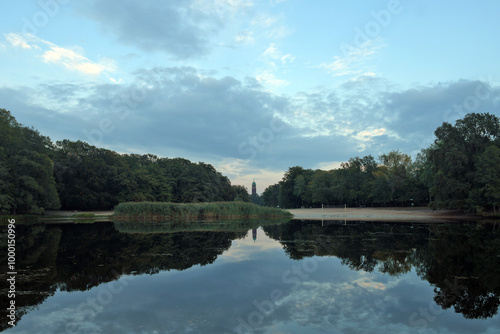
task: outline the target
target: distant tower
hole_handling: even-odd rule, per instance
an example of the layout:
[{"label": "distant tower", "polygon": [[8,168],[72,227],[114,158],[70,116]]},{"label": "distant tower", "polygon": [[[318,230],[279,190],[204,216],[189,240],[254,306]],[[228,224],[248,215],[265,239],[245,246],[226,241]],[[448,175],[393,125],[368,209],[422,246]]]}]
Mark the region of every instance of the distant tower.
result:
[{"label": "distant tower", "polygon": [[256,195],[256,184],[255,179],[252,183],[252,194],[253,196]]}]

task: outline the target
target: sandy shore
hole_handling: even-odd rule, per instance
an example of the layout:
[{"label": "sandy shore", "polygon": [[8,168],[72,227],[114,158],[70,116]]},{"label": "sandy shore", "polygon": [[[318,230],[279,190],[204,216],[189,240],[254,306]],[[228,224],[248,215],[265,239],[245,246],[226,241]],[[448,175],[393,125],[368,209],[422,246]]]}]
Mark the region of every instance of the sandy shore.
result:
[{"label": "sandy shore", "polygon": [[[434,211],[427,208],[401,208],[395,207],[393,208],[335,208],[323,209],[319,208],[307,209],[289,209],[288,211],[294,215],[293,219],[300,220],[334,220],[357,221],[390,221],[394,222],[399,221],[403,222],[460,221],[470,221],[479,220],[478,216],[451,210],[438,210]],[[47,211],[45,216],[62,217],[70,217],[76,213],[82,213],[84,212],[64,211]],[[93,213],[97,216],[109,216],[113,214],[113,211],[84,211],[86,212]]]},{"label": "sandy shore", "polygon": [[293,219],[300,220],[335,220],[358,221],[399,221],[403,222],[446,221],[469,221],[478,220],[477,216],[456,211],[448,210],[438,210],[434,211],[427,208],[346,208],[348,209],[340,208],[320,209],[315,208],[311,209],[288,209],[294,215]]}]

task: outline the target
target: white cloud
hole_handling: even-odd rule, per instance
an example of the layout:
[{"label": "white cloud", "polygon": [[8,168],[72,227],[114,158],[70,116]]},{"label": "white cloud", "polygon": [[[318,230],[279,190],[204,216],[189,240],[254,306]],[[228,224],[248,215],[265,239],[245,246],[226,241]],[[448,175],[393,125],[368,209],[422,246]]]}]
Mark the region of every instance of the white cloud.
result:
[{"label": "white cloud", "polygon": [[283,26],[278,27],[269,31],[268,36],[269,38],[274,39],[279,39],[284,38],[288,36],[292,33],[292,29],[288,27],[283,25]]},{"label": "white cloud", "polygon": [[[264,53],[263,54],[264,57],[273,60],[280,60],[282,64],[286,64],[288,62],[293,62],[295,58],[295,57],[290,54],[286,54],[284,55],[277,48],[275,43],[271,43]],[[272,62],[270,62],[274,65],[276,64]]]},{"label": "white cloud", "polygon": [[387,130],[383,128],[376,128],[370,127],[370,128],[360,131],[354,136],[353,137],[358,140],[363,142],[367,142],[372,140],[375,137],[383,135],[387,132]]},{"label": "white cloud", "polygon": [[237,176],[245,172],[245,171],[248,167],[248,162],[245,160],[237,158],[226,158],[217,164],[217,170],[222,172],[224,175]]},{"label": "white cloud", "polygon": [[295,59],[295,57],[294,57],[289,54],[282,56],[280,59],[283,64],[285,64],[288,62],[286,61],[293,62]]},{"label": "white cloud", "polygon": [[334,76],[341,76],[353,74],[360,75],[358,74],[370,75],[372,76],[376,74],[372,71],[371,71],[369,66],[366,65],[366,62],[379,52],[384,46],[379,39],[369,40],[365,42],[358,47],[352,46],[342,47],[344,53],[343,57],[335,56],[334,61],[330,63],[323,63],[319,65],[319,68],[325,69]]},{"label": "white cloud", "polygon": [[11,45],[15,47],[19,47],[25,49],[41,49],[35,44],[31,44],[33,41],[33,35],[21,35],[13,33],[8,33],[10,34],[4,34],[4,35],[6,39]]},{"label": "white cloud", "polygon": [[239,43],[252,44],[256,41],[255,40],[253,36],[253,32],[250,31],[250,32],[241,33],[235,37],[235,41]]},{"label": "white cloud", "polygon": [[288,81],[276,78],[273,74],[267,71],[264,72],[256,76],[256,79],[261,83],[267,85],[278,87],[288,85],[289,83]]},{"label": "white cloud", "polygon": [[331,161],[329,162],[322,162],[318,164],[317,164],[315,169],[328,170],[338,169],[342,166],[340,165],[344,162],[338,161]]},{"label": "white cloud", "polygon": [[[253,7],[254,5],[253,1],[251,0],[214,0],[214,4],[217,6],[223,7],[227,9],[227,8],[234,12],[235,11],[240,11],[249,7]],[[206,3],[206,0],[202,0],[205,1]]]},{"label": "white cloud", "polygon": [[285,2],[286,1],[288,0],[270,0],[270,4],[273,6],[275,6]]},{"label": "white cloud", "polygon": [[264,53],[263,54],[263,55],[272,59],[277,59],[281,56],[279,56],[279,52],[275,44],[276,43],[271,43]]},{"label": "white cloud", "polygon": [[386,136],[399,141],[405,140],[396,133],[383,128],[369,127],[365,129],[357,132],[357,133],[351,137],[358,142],[358,150],[363,151],[369,147],[374,142],[376,137]]},{"label": "white cloud", "polygon": [[4,35],[9,43],[15,47],[19,47],[23,49],[35,49],[43,52],[41,57],[45,63],[53,63],[64,67],[69,70],[78,72],[89,75],[98,75],[104,72],[112,72],[116,70],[116,64],[112,59],[104,58],[98,63],[94,62],[83,56],[83,51],[80,47],[65,48],[45,40],[39,38],[31,34],[21,34],[12,33]]},{"label": "white cloud", "polygon": [[117,84],[121,84],[123,83],[123,79],[116,79],[112,77],[109,77],[109,80],[113,83]]},{"label": "white cloud", "polygon": [[41,56],[45,63],[49,63],[62,64],[66,69],[80,72],[85,74],[98,75],[102,72],[112,72],[116,70],[116,67],[112,61],[108,60],[99,63],[95,63],[85,57],[80,53],[78,51],[53,45],[52,47]]},{"label": "white cloud", "polygon": [[205,15],[209,16],[216,17],[222,20],[227,20],[233,17],[238,13],[243,11],[254,6],[253,0],[193,0],[190,7],[193,12],[202,11]]},{"label": "white cloud", "polygon": [[274,40],[278,40],[286,37],[290,35],[293,30],[283,23],[285,20],[285,15],[271,15],[267,13],[263,13],[258,15],[252,20],[251,24],[254,29],[258,30],[263,38]]},{"label": "white cloud", "polygon": [[267,14],[260,14],[253,20],[252,25],[257,26],[263,28],[268,28],[274,24],[279,21],[279,18],[275,16],[271,16]]},{"label": "white cloud", "polygon": [[242,185],[246,187],[249,192],[251,189],[251,185],[254,180],[257,184],[257,193],[261,193],[270,185],[275,184],[281,180],[284,172],[283,170],[277,170],[256,168],[252,166],[251,161],[237,158],[226,158],[218,162],[213,163],[217,170],[230,178],[232,184],[237,185]]}]

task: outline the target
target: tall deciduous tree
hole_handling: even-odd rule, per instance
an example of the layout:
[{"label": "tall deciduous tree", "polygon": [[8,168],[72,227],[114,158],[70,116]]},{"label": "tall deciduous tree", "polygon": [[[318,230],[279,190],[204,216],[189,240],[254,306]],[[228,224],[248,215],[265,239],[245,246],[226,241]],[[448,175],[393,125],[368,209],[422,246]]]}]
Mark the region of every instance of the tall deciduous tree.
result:
[{"label": "tall deciduous tree", "polygon": [[493,206],[494,210],[496,214],[496,208],[500,203],[500,148],[495,145],[491,145],[479,156],[477,164],[477,170],[476,172],[478,181],[482,184],[480,191],[484,196],[487,203]]},{"label": "tall deciduous tree", "polygon": [[264,191],[262,194],[261,198],[262,198],[263,205],[268,206],[275,207],[279,206],[280,189],[280,185],[278,184],[273,184],[275,185],[268,186]]},{"label": "tall deciduous tree", "polygon": [[314,173],[311,179],[309,186],[309,190],[312,196],[312,203],[331,205],[335,200],[334,191],[335,179],[335,171],[323,171],[319,170]]},{"label": "tall deciduous tree", "polygon": [[370,155],[362,158],[356,157],[349,159],[349,161],[341,164],[341,169],[336,172],[338,179],[334,188],[335,195],[340,203],[348,203],[353,206],[358,206],[362,204],[366,205],[370,200],[371,187],[375,176],[373,174],[377,167],[377,165],[373,157]]},{"label": "tall deciduous tree", "polygon": [[304,196],[306,192],[307,188],[307,184],[304,175],[298,175],[295,179],[294,181],[293,194],[299,198],[302,206],[304,203]]},{"label": "tall deciduous tree", "polygon": [[232,188],[232,190],[234,194],[234,201],[237,201],[250,202],[250,196],[246,187],[241,185],[233,185]]},{"label": "tall deciduous tree", "polygon": [[409,186],[409,170],[411,166],[411,157],[408,155],[403,153],[398,150],[396,150],[380,156],[381,167],[378,174],[379,182],[385,181],[385,188],[386,192],[384,195],[385,198],[389,197],[391,201],[399,202],[400,203],[408,201],[410,199],[408,190]]},{"label": "tall deciduous tree", "polygon": [[483,205],[483,196],[480,190],[480,186],[476,181],[478,177],[477,162],[485,151],[500,136],[500,121],[497,116],[486,113],[472,113],[467,115],[462,119],[457,121],[454,126],[446,122],[435,131],[436,139],[433,145],[429,148],[428,155],[434,175],[434,183],[435,205],[439,206],[459,209],[464,208],[472,210],[479,206]]},{"label": "tall deciduous tree", "polygon": [[0,211],[8,213],[42,213],[46,209],[57,209],[60,205],[53,175],[53,163],[49,156],[52,148],[52,144],[48,137],[44,137],[37,131],[18,124],[10,112],[0,108]]},{"label": "tall deciduous tree", "polygon": [[299,196],[294,193],[295,189],[295,183],[298,176],[303,175],[309,174],[311,171],[298,166],[288,168],[288,170],[280,183],[280,206],[287,208],[291,208],[298,207],[302,204],[302,200]]}]

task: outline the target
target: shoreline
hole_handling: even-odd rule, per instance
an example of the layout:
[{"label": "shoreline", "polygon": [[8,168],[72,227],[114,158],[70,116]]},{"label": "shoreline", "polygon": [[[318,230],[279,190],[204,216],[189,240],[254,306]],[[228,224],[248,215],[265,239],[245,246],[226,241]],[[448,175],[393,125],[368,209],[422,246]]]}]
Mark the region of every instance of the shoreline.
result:
[{"label": "shoreline", "polygon": [[[327,220],[350,221],[363,221],[414,222],[430,222],[437,221],[441,222],[472,221],[484,220],[486,218],[478,215],[466,213],[456,210],[434,210],[424,207],[408,208],[392,207],[386,208],[324,208],[284,209],[293,215],[292,220]],[[49,211],[42,217],[47,218],[71,218],[75,211]],[[88,211],[88,213],[94,213],[97,217],[101,217],[105,216],[109,219],[113,215],[113,211]]]},{"label": "shoreline", "polygon": [[289,209],[288,211],[293,214],[293,220],[326,220],[363,221],[418,222],[447,221],[475,221],[483,219],[483,217],[473,214],[464,213],[456,210],[433,210],[426,208],[403,208],[393,207],[391,208],[327,208],[323,209],[319,208]]}]

